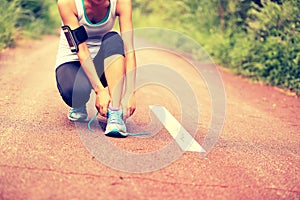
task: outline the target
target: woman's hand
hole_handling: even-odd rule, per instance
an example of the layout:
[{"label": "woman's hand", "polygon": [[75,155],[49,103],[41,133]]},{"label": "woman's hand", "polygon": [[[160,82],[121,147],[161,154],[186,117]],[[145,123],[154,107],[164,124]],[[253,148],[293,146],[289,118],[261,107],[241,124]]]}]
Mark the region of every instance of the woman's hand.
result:
[{"label": "woman's hand", "polygon": [[125,94],[123,97],[122,102],[123,116],[124,120],[125,120],[131,116],[134,112],[136,108],[135,94],[133,93],[130,95]]},{"label": "woman's hand", "polygon": [[101,116],[106,117],[107,117],[107,115],[108,107],[111,101],[111,98],[109,94],[108,87],[105,88],[96,92],[96,100],[95,105],[97,109]]}]

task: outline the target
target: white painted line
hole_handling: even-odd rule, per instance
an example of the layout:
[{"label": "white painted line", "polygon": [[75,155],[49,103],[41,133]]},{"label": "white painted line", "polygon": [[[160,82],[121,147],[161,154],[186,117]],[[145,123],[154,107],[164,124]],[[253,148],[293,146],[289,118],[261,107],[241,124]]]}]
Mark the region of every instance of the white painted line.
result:
[{"label": "white painted line", "polygon": [[152,111],[159,120],[175,140],[184,152],[185,151],[202,152],[206,152],[200,145],[184,128],[165,107],[158,105],[154,105],[156,106],[149,106]]}]

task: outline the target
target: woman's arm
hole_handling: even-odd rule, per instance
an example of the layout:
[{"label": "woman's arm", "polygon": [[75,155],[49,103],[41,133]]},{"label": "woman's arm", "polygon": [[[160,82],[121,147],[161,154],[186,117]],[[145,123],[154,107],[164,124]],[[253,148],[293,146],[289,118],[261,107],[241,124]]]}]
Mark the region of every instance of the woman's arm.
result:
[{"label": "woman's arm", "polygon": [[125,65],[126,73],[124,98],[126,103],[125,107],[128,106],[125,115],[129,116],[132,115],[135,109],[135,104],[134,95],[136,79],[136,58],[134,49],[133,38],[133,34],[132,13],[132,9],[131,0],[118,0],[117,9],[117,13],[119,17],[119,23],[121,35],[124,42],[125,52]]},{"label": "woman's arm", "polygon": [[[84,42],[78,45],[79,52],[78,50],[77,54],[80,62],[85,73],[90,81],[91,84],[94,90],[98,97],[96,99],[96,106],[101,115],[106,116],[107,110],[107,105],[108,107],[110,101],[110,97],[107,89],[103,87],[103,86],[98,76],[88,48],[86,42]],[[58,0],[58,7],[61,18],[64,25],[67,25],[73,30],[79,27],[80,25],[77,19],[77,13],[76,6],[74,0]]]}]

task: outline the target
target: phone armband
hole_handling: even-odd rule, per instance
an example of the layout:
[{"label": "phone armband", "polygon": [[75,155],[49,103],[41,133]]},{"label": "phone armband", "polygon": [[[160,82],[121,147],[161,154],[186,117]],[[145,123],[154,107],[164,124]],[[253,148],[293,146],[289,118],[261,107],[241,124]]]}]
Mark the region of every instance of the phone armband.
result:
[{"label": "phone armband", "polygon": [[66,37],[68,43],[72,52],[78,52],[78,45],[84,42],[88,39],[88,36],[86,31],[84,27],[85,26],[81,26],[73,30],[71,30],[69,26],[65,25],[66,26],[62,26],[62,29]]}]

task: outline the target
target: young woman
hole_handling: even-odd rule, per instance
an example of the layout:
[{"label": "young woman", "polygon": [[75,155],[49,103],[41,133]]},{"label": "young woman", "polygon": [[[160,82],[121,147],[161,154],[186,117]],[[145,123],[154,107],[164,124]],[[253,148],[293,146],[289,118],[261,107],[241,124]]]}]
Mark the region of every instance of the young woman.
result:
[{"label": "young woman", "polygon": [[[136,60],[133,45],[133,36],[132,13],[131,0],[58,0],[58,6],[63,25],[56,62],[56,78],[59,91],[65,103],[71,107],[67,118],[72,121],[86,121],[87,117],[86,104],[89,99],[92,89],[96,95],[96,108],[101,115],[108,118],[105,134],[110,135],[120,134],[120,136],[127,136],[126,126],[124,120],[135,112],[135,96],[134,98]],[[115,23],[116,18],[118,18],[121,36],[116,32],[111,31]]]}]

